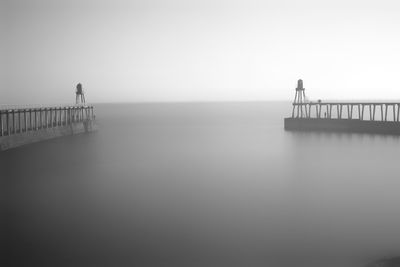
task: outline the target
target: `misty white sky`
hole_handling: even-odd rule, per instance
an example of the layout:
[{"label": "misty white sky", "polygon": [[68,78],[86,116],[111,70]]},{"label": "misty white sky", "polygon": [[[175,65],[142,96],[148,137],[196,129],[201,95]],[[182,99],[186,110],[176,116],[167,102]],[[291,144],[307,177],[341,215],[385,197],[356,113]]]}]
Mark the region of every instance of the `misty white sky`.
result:
[{"label": "misty white sky", "polygon": [[82,82],[89,102],[256,100],[292,100],[297,78],[303,78],[309,98],[336,99],[400,99],[400,1],[337,0],[333,1],[313,0],[242,1],[232,0],[171,1],[153,0],[134,1],[110,0],[0,0],[0,103],[14,104],[27,103],[65,103],[74,101],[74,87],[77,82]]}]

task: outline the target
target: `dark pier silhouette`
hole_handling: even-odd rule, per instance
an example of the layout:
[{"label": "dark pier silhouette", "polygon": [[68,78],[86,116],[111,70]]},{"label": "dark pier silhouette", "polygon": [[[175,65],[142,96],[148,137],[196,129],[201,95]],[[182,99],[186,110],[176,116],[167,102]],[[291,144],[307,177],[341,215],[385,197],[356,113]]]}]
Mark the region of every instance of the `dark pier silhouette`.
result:
[{"label": "dark pier silhouette", "polygon": [[33,108],[22,108],[0,109],[0,151],[27,144],[63,136],[94,131],[96,130],[95,120],[94,107],[86,104],[83,92],[82,85],[78,83],[76,94],[76,105],[66,106],[60,106]]},{"label": "dark pier silhouette", "polygon": [[334,131],[357,132],[392,134],[400,135],[400,102],[365,102],[343,101],[338,102],[334,101],[324,102],[320,100],[316,101],[310,101],[306,98],[302,80],[298,80],[295,96],[292,109],[292,116],[289,118],[285,118],[285,123],[284,125],[286,130],[317,131]]}]

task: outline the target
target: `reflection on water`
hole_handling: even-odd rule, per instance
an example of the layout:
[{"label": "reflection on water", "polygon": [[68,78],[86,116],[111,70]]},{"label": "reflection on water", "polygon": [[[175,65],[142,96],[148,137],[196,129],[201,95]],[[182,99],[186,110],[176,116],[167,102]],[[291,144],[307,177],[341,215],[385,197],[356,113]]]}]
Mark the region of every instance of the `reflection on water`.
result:
[{"label": "reflection on water", "polygon": [[97,116],[101,129],[98,133],[54,140],[0,153],[2,209],[2,238],[7,246],[5,256],[11,266],[269,266],[274,263],[278,266],[339,266],[351,266],[383,256],[400,254],[400,221],[399,192],[400,186],[398,156],[400,141],[398,137],[355,134],[297,133],[283,131],[283,117],[291,112],[287,103],[206,103],[200,104],[159,104],[97,105]]}]

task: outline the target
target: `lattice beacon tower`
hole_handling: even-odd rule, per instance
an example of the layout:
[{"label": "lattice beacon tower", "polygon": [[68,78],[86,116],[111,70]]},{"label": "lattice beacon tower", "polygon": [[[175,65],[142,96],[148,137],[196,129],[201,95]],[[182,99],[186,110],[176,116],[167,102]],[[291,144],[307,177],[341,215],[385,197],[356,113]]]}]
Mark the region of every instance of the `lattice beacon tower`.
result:
[{"label": "lattice beacon tower", "polygon": [[83,90],[82,85],[81,83],[78,83],[76,87],[76,105],[85,105],[85,98]]},{"label": "lattice beacon tower", "polygon": [[307,112],[306,107],[303,105],[302,104],[306,102],[305,89],[303,86],[303,82],[300,78],[297,82],[297,86],[293,103],[293,107],[292,116],[293,118],[295,116],[295,112],[296,110],[296,117],[303,117],[303,106],[304,106],[304,114],[305,116]]}]

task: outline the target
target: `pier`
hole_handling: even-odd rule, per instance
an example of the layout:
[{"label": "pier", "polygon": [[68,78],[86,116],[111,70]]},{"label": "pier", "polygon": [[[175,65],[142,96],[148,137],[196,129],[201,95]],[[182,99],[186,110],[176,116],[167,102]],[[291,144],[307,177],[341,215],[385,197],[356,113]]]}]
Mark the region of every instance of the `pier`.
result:
[{"label": "pier", "polygon": [[7,136],[45,129],[66,126],[76,123],[90,121],[94,120],[95,118],[93,106],[65,106],[63,107],[28,108],[26,109],[10,109],[0,110],[0,137]]},{"label": "pier", "polygon": [[76,94],[76,101],[75,105],[65,106],[59,106],[27,108],[0,108],[0,151],[24,145],[54,138],[82,133],[92,132],[98,130],[95,121],[94,107],[90,105],[86,105],[82,86],[78,83]]},{"label": "pier", "polygon": [[400,102],[325,102],[309,102],[307,103],[293,103],[292,118],[310,118],[341,119],[351,119],[377,121],[394,121],[399,122],[400,116]]},{"label": "pier", "polygon": [[294,100],[292,104],[292,116],[289,118],[285,118],[285,130],[301,130],[305,131],[309,130],[324,131],[338,131],[357,132],[376,133],[393,134],[400,135],[400,102],[378,102],[374,101],[368,102],[362,101],[358,102],[350,101],[330,101],[324,102],[320,100],[316,101],[310,101],[306,99],[302,80],[299,80],[297,86]]}]

